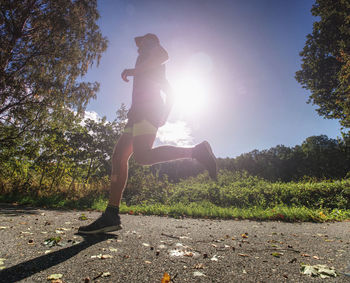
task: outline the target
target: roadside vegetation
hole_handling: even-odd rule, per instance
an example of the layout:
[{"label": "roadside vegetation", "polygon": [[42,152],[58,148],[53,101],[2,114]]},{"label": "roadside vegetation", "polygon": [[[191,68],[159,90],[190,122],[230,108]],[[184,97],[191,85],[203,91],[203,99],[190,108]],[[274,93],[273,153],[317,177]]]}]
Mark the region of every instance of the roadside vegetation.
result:
[{"label": "roadside vegetation", "polygon": [[[210,180],[207,174],[203,174],[183,180],[177,183],[171,183],[165,177],[161,178],[152,174],[150,168],[140,168],[131,176],[124,195],[122,204],[120,209],[121,213],[168,216],[175,217],[191,217],[233,219],[275,220],[291,222],[300,221],[322,222],[327,221],[339,221],[350,219],[350,180],[334,181],[317,181],[309,178],[298,182],[272,182],[244,173],[224,171],[220,171],[219,178],[217,183]],[[54,191],[31,190],[14,194],[11,190],[1,193],[0,202],[8,202],[52,208],[85,209],[104,210],[107,204],[108,190],[108,181],[104,183],[77,186],[72,190],[62,189]]]}]

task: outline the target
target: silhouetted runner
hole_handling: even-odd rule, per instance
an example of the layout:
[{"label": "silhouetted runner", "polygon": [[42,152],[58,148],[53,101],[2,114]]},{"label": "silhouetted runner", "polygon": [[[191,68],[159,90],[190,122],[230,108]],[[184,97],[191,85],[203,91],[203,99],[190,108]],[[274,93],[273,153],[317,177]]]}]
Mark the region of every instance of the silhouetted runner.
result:
[{"label": "silhouetted runner", "polygon": [[[132,105],[127,115],[128,120],[123,133],[115,146],[112,158],[112,169],[109,202],[105,212],[95,221],[89,225],[80,227],[78,231],[80,233],[90,234],[114,231],[121,229],[121,224],[119,214],[119,206],[126,184],[128,176],[128,160],[133,153],[135,161],[143,165],[149,165],[174,160],[188,158],[193,158],[200,162],[208,171],[211,178],[216,180],[217,174],[217,170],[216,159],[208,142],[205,141],[191,148],[178,147],[172,146],[163,146],[152,148],[158,128],[164,125],[172,107],[173,101],[173,95],[169,84],[165,75],[165,63],[169,58],[165,49],[161,46],[158,37],[149,33],[143,36],[136,37],[135,41],[139,54],[134,69],[126,69],[122,72],[121,76],[124,81],[129,82],[128,77],[134,77],[133,82]],[[161,96],[161,90],[166,94],[165,103]]]}]

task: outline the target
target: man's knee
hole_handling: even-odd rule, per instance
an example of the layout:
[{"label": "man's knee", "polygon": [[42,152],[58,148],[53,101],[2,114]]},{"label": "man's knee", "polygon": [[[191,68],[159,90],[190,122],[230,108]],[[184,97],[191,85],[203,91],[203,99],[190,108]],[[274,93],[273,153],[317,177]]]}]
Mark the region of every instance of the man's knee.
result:
[{"label": "man's knee", "polygon": [[127,161],[129,158],[132,152],[132,138],[123,135],[118,141],[114,149],[112,156],[112,161],[113,163],[121,161]]},{"label": "man's knee", "polygon": [[130,156],[129,152],[123,151],[117,149],[117,150],[114,151],[112,157],[112,163],[115,164],[122,162],[127,162]]},{"label": "man's knee", "polygon": [[149,155],[147,151],[136,151],[133,156],[135,161],[139,164],[142,165],[150,165],[149,159]]}]

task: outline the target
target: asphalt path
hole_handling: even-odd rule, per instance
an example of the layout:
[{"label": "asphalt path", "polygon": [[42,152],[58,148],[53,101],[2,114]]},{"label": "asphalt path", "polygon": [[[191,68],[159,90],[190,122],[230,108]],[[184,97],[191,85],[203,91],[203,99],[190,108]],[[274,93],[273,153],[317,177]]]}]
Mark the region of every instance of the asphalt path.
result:
[{"label": "asphalt path", "polygon": [[[121,215],[123,229],[117,232],[101,235],[84,237],[76,234],[79,226],[88,224],[99,216],[100,212],[51,210],[2,204],[0,208],[0,282],[49,282],[48,277],[55,274],[60,278],[51,282],[160,282],[166,272],[174,282],[350,282],[350,222],[320,223],[294,223],[227,220],[193,219],[188,218],[178,219],[165,217],[134,215]],[[324,265],[335,270],[338,275],[327,279],[305,275],[301,271],[301,264],[312,265]]]}]

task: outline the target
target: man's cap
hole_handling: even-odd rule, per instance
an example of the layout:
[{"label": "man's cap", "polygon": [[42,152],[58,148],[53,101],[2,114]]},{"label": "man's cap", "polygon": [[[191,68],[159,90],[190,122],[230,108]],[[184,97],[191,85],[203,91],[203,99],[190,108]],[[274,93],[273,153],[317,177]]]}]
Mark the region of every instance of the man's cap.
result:
[{"label": "man's cap", "polygon": [[150,40],[148,41],[152,41],[157,44],[160,44],[159,38],[154,34],[150,33],[145,34],[147,35],[135,37],[135,42],[138,47],[140,46],[141,42],[145,39]]}]

